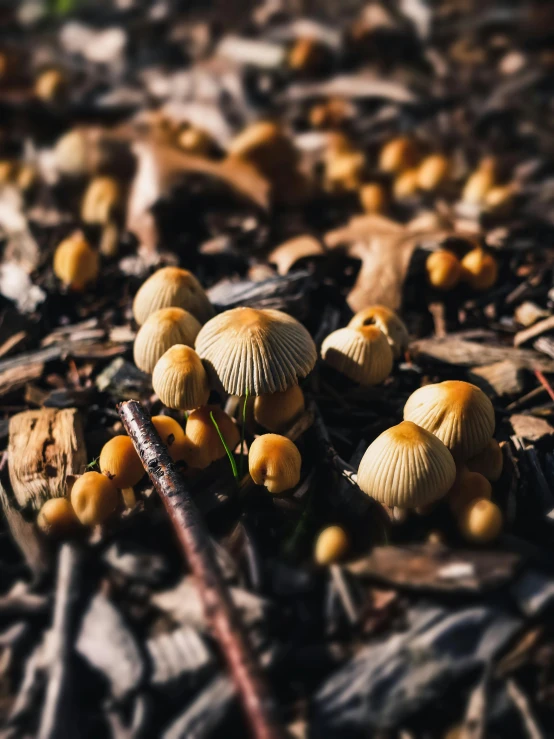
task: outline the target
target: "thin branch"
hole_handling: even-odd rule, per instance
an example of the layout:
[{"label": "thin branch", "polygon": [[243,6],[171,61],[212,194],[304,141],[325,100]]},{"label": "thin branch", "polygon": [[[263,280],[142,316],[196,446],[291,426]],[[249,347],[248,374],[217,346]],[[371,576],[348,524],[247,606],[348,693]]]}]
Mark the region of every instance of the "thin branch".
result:
[{"label": "thin branch", "polygon": [[189,564],[198,584],[206,615],[226,660],[253,736],[257,739],[283,739],[286,735],[277,716],[276,704],[271,694],[258,660],[250,644],[244,627],[230,596],[216,558],[212,542],[182,477],[177,470],[143,406],[138,401],[130,400],[119,405],[118,411],[124,425],[140,456],[146,471],[164,504]]}]

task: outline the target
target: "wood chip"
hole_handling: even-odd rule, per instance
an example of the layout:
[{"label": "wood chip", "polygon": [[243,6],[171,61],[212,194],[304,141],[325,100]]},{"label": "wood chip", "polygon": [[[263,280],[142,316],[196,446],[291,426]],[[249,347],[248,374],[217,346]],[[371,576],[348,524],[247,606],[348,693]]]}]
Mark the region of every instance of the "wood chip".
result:
[{"label": "wood chip", "polygon": [[434,545],[415,544],[403,546],[376,547],[369,556],[347,565],[347,569],[355,575],[372,578],[409,589],[429,589],[443,591],[479,591],[496,586],[511,579],[515,573],[519,560],[518,554],[496,551],[463,550],[457,551]]},{"label": "wood chip", "polygon": [[514,346],[517,347],[521,346],[527,342],[547,332],[554,331],[554,316],[548,317],[519,332],[514,337]]},{"label": "wood chip", "polygon": [[511,361],[518,368],[533,370],[538,369],[543,372],[550,373],[554,372],[554,360],[548,359],[532,350],[501,346],[492,346],[461,339],[452,334],[445,338],[428,338],[415,341],[410,344],[410,352],[416,361],[422,361],[426,358],[448,364],[469,367],[486,365],[507,360]]},{"label": "wood chip", "polygon": [[502,360],[504,361],[494,363],[480,367],[475,367],[468,375],[468,380],[478,386],[491,397],[501,397],[507,395],[517,395],[524,391],[524,380],[522,370],[510,360]]},{"label": "wood chip", "polygon": [[516,435],[532,442],[537,442],[545,437],[554,434],[554,427],[542,418],[538,418],[534,416],[522,414],[517,414],[510,416],[510,422]]},{"label": "wood chip", "polygon": [[18,504],[23,508],[29,506],[38,510],[48,498],[65,496],[66,488],[66,479],[68,475],[81,473],[87,462],[86,451],[81,422],[76,409],[44,409],[28,411],[16,415],[11,418],[9,428],[8,466],[11,484]]},{"label": "wood chip", "polygon": [[278,246],[268,255],[268,262],[275,264],[280,275],[286,275],[290,270],[299,260],[311,257],[321,257],[325,255],[325,250],[320,242],[310,235],[303,235],[289,240]]},{"label": "wood chip", "polygon": [[0,396],[6,395],[19,389],[29,382],[39,379],[42,375],[44,370],[44,362],[32,362],[22,367],[14,367],[0,372]]}]

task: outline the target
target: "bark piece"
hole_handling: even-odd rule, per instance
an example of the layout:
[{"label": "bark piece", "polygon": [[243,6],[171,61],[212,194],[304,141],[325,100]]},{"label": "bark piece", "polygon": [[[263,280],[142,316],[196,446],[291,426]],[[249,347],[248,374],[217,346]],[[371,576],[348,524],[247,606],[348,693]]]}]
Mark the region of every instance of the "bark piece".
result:
[{"label": "bark piece", "polygon": [[44,409],[28,411],[16,415],[11,418],[9,428],[9,469],[10,479],[16,500],[21,508],[29,506],[38,510],[48,498],[65,496],[67,475],[82,473],[87,461],[85,445],[81,423],[76,409]]},{"label": "bark piece", "polygon": [[475,367],[468,375],[469,381],[477,385],[491,397],[497,396],[499,397],[507,395],[519,395],[523,390],[524,386],[522,370],[510,360],[505,360],[480,367]]},{"label": "bark piece", "polygon": [[532,442],[537,442],[545,437],[554,434],[554,427],[545,420],[534,416],[522,414],[514,414],[509,419],[516,435]]},{"label": "bark piece", "polygon": [[205,676],[206,672],[213,666],[214,660],[202,638],[194,628],[185,626],[166,634],[162,634],[153,639],[148,640],[146,644],[151,663],[151,674],[150,681],[154,686],[161,687],[177,682],[184,682],[192,685]]},{"label": "bark piece", "polygon": [[549,332],[554,331],[554,316],[550,316],[519,332],[514,337],[514,346],[518,347],[533,339],[538,337],[543,334]]},{"label": "bark piece", "polygon": [[28,565],[33,572],[38,575],[48,570],[51,558],[49,550],[45,542],[39,533],[35,525],[24,518],[13,498],[4,487],[0,484],[0,502],[13,539],[22,553]]}]

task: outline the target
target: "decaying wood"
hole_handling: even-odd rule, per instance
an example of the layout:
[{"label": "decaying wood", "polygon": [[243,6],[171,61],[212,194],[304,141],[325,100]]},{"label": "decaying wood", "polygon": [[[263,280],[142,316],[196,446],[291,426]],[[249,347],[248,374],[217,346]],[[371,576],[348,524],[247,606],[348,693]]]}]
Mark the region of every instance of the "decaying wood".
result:
[{"label": "decaying wood", "polygon": [[524,385],[523,371],[509,359],[474,368],[468,375],[468,380],[479,386],[489,395],[501,397],[507,395],[515,395],[522,392]]},{"label": "decaying wood", "polygon": [[554,316],[550,316],[517,333],[514,337],[514,346],[519,347],[527,342],[540,336],[545,333],[554,331]]},{"label": "decaying wood", "polygon": [[554,360],[547,359],[535,351],[502,346],[492,346],[462,339],[451,333],[447,338],[430,338],[413,341],[410,345],[410,352],[414,359],[429,359],[448,364],[469,367],[486,365],[507,360],[512,362],[518,368],[533,370],[537,369],[547,373],[554,372]]},{"label": "decaying wood", "polygon": [[28,565],[33,573],[40,575],[49,569],[51,557],[50,552],[34,523],[26,520],[20,511],[16,503],[6,489],[0,483],[0,500],[5,518],[10,530],[12,537],[23,554]]},{"label": "decaying wood", "polygon": [[118,406],[119,414],[151,480],[165,506],[190,567],[197,580],[206,613],[227,663],[239,696],[253,736],[259,739],[275,739],[286,736],[277,716],[276,705],[227,588],[220,570],[212,543],[183,479],[178,472],[144,408],[138,401],[128,401]]},{"label": "decaying wood", "polygon": [[515,433],[519,436],[529,441],[534,442],[539,441],[545,437],[551,437],[554,433],[554,427],[545,420],[531,415],[519,414],[513,414],[509,419]]},{"label": "decaying wood", "polygon": [[77,409],[56,409],[44,408],[17,414],[11,418],[9,428],[8,460],[10,479],[14,494],[19,506],[39,509],[48,498],[65,496],[67,475],[82,473],[87,462],[86,451],[81,422]]},{"label": "decaying wood", "polygon": [[519,561],[519,556],[508,552],[496,551],[463,550],[458,551],[436,545],[414,545],[379,547],[374,548],[370,555],[347,565],[349,571],[359,576],[371,578],[401,587],[412,589],[428,589],[446,591],[478,591],[497,586],[511,579],[515,574]]}]

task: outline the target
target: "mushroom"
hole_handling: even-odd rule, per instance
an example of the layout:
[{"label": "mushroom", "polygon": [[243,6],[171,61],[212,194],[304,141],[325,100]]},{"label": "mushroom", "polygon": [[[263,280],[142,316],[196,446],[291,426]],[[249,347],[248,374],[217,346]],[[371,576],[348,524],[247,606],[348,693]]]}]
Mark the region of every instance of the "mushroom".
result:
[{"label": "mushroom", "polygon": [[418,168],[411,168],[400,173],[393,182],[393,192],[395,199],[400,200],[406,199],[412,197],[417,193],[419,185],[418,182],[419,179]]},{"label": "mushroom", "polygon": [[161,308],[178,307],[188,311],[202,323],[213,316],[214,310],[206,294],[195,276],[189,271],[176,267],[166,267],[158,270],[145,281],[136,294],[133,304],[133,314],[137,324],[142,325],[150,315]]},{"label": "mushroom", "polygon": [[282,430],[291,424],[303,411],[305,407],[304,395],[301,388],[297,385],[293,385],[285,391],[261,395],[256,397],[254,403],[254,419],[262,426],[268,430],[276,432]]},{"label": "mushroom", "polygon": [[488,193],[494,186],[496,182],[496,163],[493,158],[487,157],[480,163],[478,167],[470,176],[467,180],[462,193],[462,200],[466,203],[474,205],[481,205],[485,200]]},{"label": "mushroom", "polygon": [[151,373],[154,369],[158,361],[168,349],[177,344],[193,346],[201,327],[199,323],[192,314],[182,308],[165,308],[152,313],[140,328],[134,341],[133,354],[136,366],[144,372]]},{"label": "mushroom", "polygon": [[462,279],[468,283],[472,289],[482,291],[490,289],[496,282],[498,274],[498,268],[497,263],[494,257],[483,249],[479,247],[468,252],[461,261],[462,271]]},{"label": "mushroom", "polygon": [[100,471],[111,480],[116,487],[121,489],[134,487],[144,475],[144,469],[140,458],[136,451],[132,440],[127,436],[120,435],[112,438],[102,448],[99,460]]},{"label": "mushroom", "polygon": [[65,497],[56,497],[46,501],[40,510],[37,519],[37,525],[39,529],[48,536],[57,537],[69,537],[79,529],[80,523],[77,517],[69,499]]},{"label": "mushroom", "polygon": [[361,185],[364,171],[367,164],[365,155],[362,151],[354,150],[349,150],[342,152],[338,152],[326,158],[325,167],[325,183],[329,191],[334,192],[344,192],[357,190]]},{"label": "mushroom", "polygon": [[396,359],[400,358],[408,347],[409,339],[409,335],[406,327],[404,323],[395,312],[385,306],[379,305],[372,305],[356,313],[350,321],[347,327],[354,328],[360,328],[366,326],[375,325],[378,329],[384,333]]},{"label": "mushroom", "polygon": [[81,231],[76,231],[58,245],[54,254],[53,266],[54,274],[65,285],[75,291],[83,291],[87,285],[96,281],[99,271],[99,255],[90,245]]},{"label": "mushroom", "polygon": [[81,218],[86,223],[104,225],[108,223],[112,218],[121,204],[122,195],[120,185],[114,177],[108,176],[97,176],[91,180],[84,194],[81,209]]},{"label": "mushroom", "polygon": [[72,506],[81,524],[88,526],[92,526],[103,523],[115,510],[119,501],[117,486],[106,476],[97,472],[91,471],[84,474],[76,480],[72,488],[70,498]]},{"label": "mushroom", "polygon": [[409,421],[405,421],[384,432],[369,446],[361,460],[358,472],[358,484],[362,491],[389,507],[414,508],[424,506],[443,497],[453,485],[456,475],[455,461],[449,451],[439,439],[428,431]]},{"label": "mushroom", "polygon": [[317,357],[315,345],[308,331],[294,318],[278,310],[242,307],[226,311],[212,319],[203,326],[196,339],[196,351],[207,366],[219,379],[225,391],[230,394],[241,396],[247,392],[251,395],[260,395],[285,390],[309,373],[315,364]]},{"label": "mushroom", "polygon": [[443,154],[434,154],[425,158],[418,167],[418,185],[420,189],[427,191],[432,191],[438,189],[444,182],[448,176],[449,172],[449,161]]},{"label": "mushroom", "polygon": [[297,485],[300,479],[301,463],[301,455],[295,444],[286,437],[269,433],[256,438],[249,449],[249,472],[255,484],[265,486],[270,493],[279,494]]},{"label": "mushroom", "polygon": [[441,249],[430,254],[427,258],[425,267],[429,284],[439,290],[447,291],[455,287],[458,283],[462,275],[462,266],[456,255],[450,251]]},{"label": "mushroom", "polygon": [[182,344],[176,344],[171,347],[160,357],[153,370],[152,379],[153,388],[160,399],[167,407],[179,410],[191,410],[207,403],[210,392],[208,378],[201,361],[196,352],[189,347]]},{"label": "mushroom", "polygon": [[466,465],[470,471],[479,473],[485,477],[491,482],[495,482],[500,478],[503,467],[503,457],[502,450],[497,441],[493,438],[488,443],[486,447],[481,452],[467,460]]},{"label": "mushroom", "polygon": [[187,437],[181,425],[174,419],[169,416],[162,415],[152,416],[151,421],[163,442],[168,448],[170,455],[174,461],[178,461],[184,458],[185,452],[192,447],[192,443]]},{"label": "mushroom", "polygon": [[316,540],[314,551],[314,559],[318,565],[329,565],[341,560],[349,549],[350,541],[347,533],[341,526],[333,525],[326,528],[321,531]]},{"label": "mushroom", "polygon": [[366,213],[375,213],[379,214],[385,212],[388,206],[388,195],[383,185],[376,183],[367,183],[362,185],[359,191],[360,204]]},{"label": "mushroom", "polygon": [[487,499],[473,499],[459,513],[457,520],[458,525],[462,534],[468,541],[476,543],[487,543],[492,541],[498,537],[501,532],[503,524],[503,519],[502,512],[496,504]]},{"label": "mushroom", "polygon": [[492,496],[492,487],[490,482],[481,474],[469,470],[465,464],[458,467],[455,482],[448,494],[448,500],[451,510],[456,514],[472,500],[476,498],[483,499],[490,499]]},{"label": "mushroom", "polygon": [[406,137],[398,137],[385,144],[381,150],[379,158],[379,169],[385,172],[396,173],[409,169],[415,166],[419,157],[418,149],[415,143],[410,139]]},{"label": "mushroom", "polygon": [[290,50],[288,57],[288,65],[290,69],[298,74],[309,76],[313,75],[321,71],[326,65],[329,60],[329,52],[325,45],[316,39],[309,37],[298,38]]},{"label": "mushroom", "polygon": [[473,384],[462,381],[445,381],[440,383],[427,385],[416,390],[408,399],[404,408],[404,419],[416,423],[436,435],[450,450],[457,462],[463,462],[481,452],[487,445],[493,435],[495,423],[494,409],[490,400],[485,393]]},{"label": "mushroom", "polygon": [[328,335],[322,343],[321,352],[322,359],[333,368],[353,381],[366,386],[379,384],[387,378],[393,368],[393,352],[384,333],[375,326],[370,325],[357,328],[347,327],[335,331]]},{"label": "mushroom", "polygon": [[54,68],[43,70],[35,80],[34,91],[36,97],[45,103],[59,103],[65,95],[67,91],[67,77],[61,70]]},{"label": "mushroom", "polygon": [[[240,442],[240,432],[236,424],[225,412],[218,408],[206,406],[192,412],[187,419],[186,434],[193,447],[187,447],[184,452],[184,459],[190,467],[202,469],[227,454],[219,436],[218,429],[222,436],[228,449],[232,452]],[[217,425],[217,429],[212,419],[211,414]]]}]

